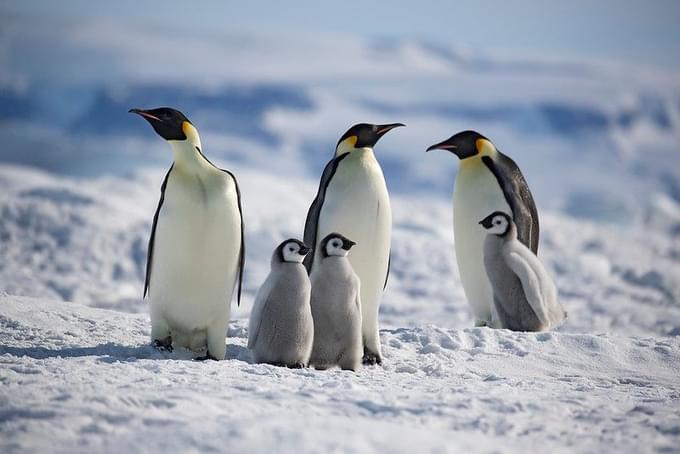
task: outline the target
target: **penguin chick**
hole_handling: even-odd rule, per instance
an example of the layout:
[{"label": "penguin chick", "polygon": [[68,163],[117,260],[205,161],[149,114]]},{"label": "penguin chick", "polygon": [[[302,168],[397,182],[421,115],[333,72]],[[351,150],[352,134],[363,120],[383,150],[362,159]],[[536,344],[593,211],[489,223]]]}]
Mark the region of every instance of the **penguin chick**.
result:
[{"label": "penguin chick", "polygon": [[347,257],[349,250],[356,244],[339,233],[330,233],[320,243],[321,253],[315,262],[311,275],[312,293],[311,304],[314,321],[314,341],[310,364],[320,370],[337,365],[343,369],[356,371],[361,363],[363,351],[362,330],[362,316],[360,298],[360,281]]},{"label": "penguin chick", "polygon": [[248,345],[256,362],[292,367],[306,367],[311,354],[314,330],[310,305],[311,285],[305,268],[302,263],[305,256],[311,249],[299,240],[289,239],[281,243],[275,250],[271,259],[271,271],[258,292],[250,315]]},{"label": "penguin chick", "polygon": [[493,290],[493,298],[500,327],[516,331],[546,331],[559,325],[567,316],[558,300],[555,285],[537,256],[517,238],[517,231],[514,221],[507,213],[496,211],[479,222],[487,232],[484,244],[484,263],[487,275]]}]

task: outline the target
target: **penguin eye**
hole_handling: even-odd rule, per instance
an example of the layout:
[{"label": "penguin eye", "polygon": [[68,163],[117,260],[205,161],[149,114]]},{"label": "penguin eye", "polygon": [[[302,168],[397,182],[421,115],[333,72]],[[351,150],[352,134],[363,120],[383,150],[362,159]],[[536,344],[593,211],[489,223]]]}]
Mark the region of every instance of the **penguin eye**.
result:
[{"label": "penguin eye", "polygon": [[332,244],[332,246],[337,248],[338,246],[339,248],[339,243],[337,241],[333,241]]},{"label": "penguin eye", "polygon": [[294,247],[292,246],[291,246],[287,249],[291,252],[295,251],[294,250]]}]

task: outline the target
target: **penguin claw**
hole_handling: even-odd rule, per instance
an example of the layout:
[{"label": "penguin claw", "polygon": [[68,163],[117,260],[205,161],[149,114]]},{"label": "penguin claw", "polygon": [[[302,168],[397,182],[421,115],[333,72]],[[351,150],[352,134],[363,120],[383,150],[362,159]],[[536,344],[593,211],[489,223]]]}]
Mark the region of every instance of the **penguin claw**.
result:
[{"label": "penguin claw", "polygon": [[168,337],[164,339],[154,339],[151,345],[151,346],[159,351],[164,352],[173,352],[174,349],[172,345],[172,341],[170,337]]},{"label": "penguin claw", "polygon": [[305,364],[301,363],[293,363],[295,364],[287,365],[288,368],[294,369],[298,369],[305,368],[306,366]]},{"label": "penguin claw", "polygon": [[382,365],[382,359],[379,354],[374,353],[367,350],[366,350],[363,355],[362,362],[364,365]]}]

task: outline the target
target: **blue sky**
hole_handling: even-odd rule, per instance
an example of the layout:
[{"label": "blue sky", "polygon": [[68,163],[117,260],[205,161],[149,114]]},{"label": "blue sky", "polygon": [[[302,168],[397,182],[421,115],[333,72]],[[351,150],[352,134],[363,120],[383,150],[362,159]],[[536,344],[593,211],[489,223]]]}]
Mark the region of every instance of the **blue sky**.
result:
[{"label": "blue sky", "polygon": [[306,0],[291,2],[235,2],[219,1],[183,2],[122,0],[114,2],[94,2],[85,0],[55,1],[0,2],[5,12],[83,18],[103,16],[117,20],[169,25],[185,32],[189,30],[213,31],[220,30],[263,30],[274,33],[300,32],[346,34],[375,38],[416,38],[448,43],[468,48],[546,54],[558,57],[599,58],[674,67],[680,67],[680,2],[671,0],[642,1],[638,0],[568,1],[551,1],[541,2],[525,0],[507,1],[433,1],[407,2],[359,1],[325,2]]}]

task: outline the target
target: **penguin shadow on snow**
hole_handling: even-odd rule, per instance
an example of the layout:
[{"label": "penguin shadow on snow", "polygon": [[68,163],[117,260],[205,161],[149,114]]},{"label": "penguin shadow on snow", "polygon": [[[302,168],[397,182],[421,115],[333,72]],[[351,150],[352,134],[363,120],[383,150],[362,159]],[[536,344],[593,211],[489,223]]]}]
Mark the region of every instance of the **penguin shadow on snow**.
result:
[{"label": "penguin shadow on snow", "polygon": [[[0,355],[7,354],[17,357],[29,357],[35,359],[66,358],[85,357],[89,356],[98,357],[97,361],[108,363],[119,362],[132,362],[144,359],[169,360],[185,360],[194,361],[198,353],[178,347],[171,352],[162,352],[150,345],[129,346],[110,343],[105,343],[89,347],[66,347],[62,348],[30,347],[14,347],[4,346],[0,347]],[[253,360],[248,349],[240,345],[228,344],[225,360],[237,360],[252,364]]]},{"label": "penguin shadow on snow", "polygon": [[115,362],[132,362],[141,359],[164,359],[175,358],[174,354],[159,352],[150,345],[129,346],[110,343],[106,343],[88,347],[71,347],[57,348],[53,349],[44,347],[14,347],[4,346],[0,347],[0,355],[7,354],[18,357],[30,357],[36,359],[65,358],[84,357],[91,356],[98,357],[98,361],[110,363]]}]

